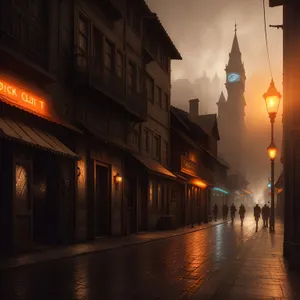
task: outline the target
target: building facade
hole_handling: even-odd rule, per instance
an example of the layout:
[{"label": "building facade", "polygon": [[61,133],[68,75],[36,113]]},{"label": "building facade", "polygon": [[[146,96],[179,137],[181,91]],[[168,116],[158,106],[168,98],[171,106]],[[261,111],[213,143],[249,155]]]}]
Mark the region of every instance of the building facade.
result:
[{"label": "building facade", "polygon": [[210,221],[212,213],[213,204],[217,204],[221,211],[222,204],[227,202],[229,192],[226,188],[227,166],[217,158],[217,142],[219,138],[216,115],[198,115],[199,107],[199,99],[193,99],[189,101],[190,107],[189,113],[172,106],[171,123],[171,127],[172,137],[171,166],[173,173],[177,174],[179,182],[176,200],[178,211],[182,213],[177,217],[181,225],[192,225]]},{"label": "building facade", "polygon": [[300,221],[298,216],[300,211],[300,204],[298,200],[300,192],[299,187],[299,176],[300,172],[299,165],[299,140],[300,134],[299,109],[299,95],[300,93],[299,88],[300,76],[299,71],[300,61],[299,56],[300,44],[298,39],[292,38],[299,35],[300,29],[298,20],[300,13],[300,2],[292,0],[270,0],[270,7],[283,5],[283,92],[284,96],[283,107],[283,181],[284,185],[283,190],[285,203],[284,226],[284,256],[288,262],[291,268],[300,268],[300,259],[299,255],[300,249]]},{"label": "building facade", "polygon": [[246,104],[244,96],[245,88],[245,82],[246,78],[244,66],[242,60],[236,30],[235,33],[231,51],[229,55],[229,61],[226,67],[226,86],[228,97],[226,100],[222,91],[218,104],[218,119],[220,134],[219,152],[228,162],[233,169],[241,173],[245,172],[244,167],[243,156],[246,149],[245,145],[246,127],[244,118],[245,114],[245,106]]},{"label": "building facade", "polygon": [[[0,218],[4,225],[1,229],[1,252],[9,253],[34,249],[50,245],[77,242],[104,236],[117,235],[154,228],[163,211],[151,213],[151,177],[157,181],[155,199],[170,199],[168,188],[163,187],[176,177],[168,170],[170,95],[170,61],[181,57],[157,17],[153,14],[144,1],[110,1],[100,2],[55,0],[50,2],[43,1],[1,2],[1,30],[3,37],[0,42],[1,60],[0,80],[1,128],[1,177]],[[150,49],[146,43],[151,37],[157,48]],[[154,135],[146,137],[147,129]],[[19,22],[19,18],[33,22]],[[149,85],[150,75],[153,85]]]}]

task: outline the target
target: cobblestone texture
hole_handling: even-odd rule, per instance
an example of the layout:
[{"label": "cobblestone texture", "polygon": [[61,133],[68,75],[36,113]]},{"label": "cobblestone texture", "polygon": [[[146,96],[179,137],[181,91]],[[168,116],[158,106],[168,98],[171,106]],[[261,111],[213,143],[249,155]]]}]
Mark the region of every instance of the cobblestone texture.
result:
[{"label": "cobblestone texture", "polygon": [[[0,299],[57,300],[81,299],[98,300],[118,300],[191,299],[244,299],[248,296],[255,297],[280,297],[292,297],[296,291],[293,286],[281,259],[281,251],[279,245],[282,241],[277,241],[277,234],[272,240],[268,232],[255,233],[255,228],[252,220],[247,220],[242,229],[238,221],[235,225],[228,223],[158,241],[76,257],[58,260],[1,271],[0,278]],[[273,242],[276,246],[271,256],[268,255]],[[267,288],[270,284],[270,278],[274,279],[271,287]],[[257,285],[258,280],[262,287]]]}]

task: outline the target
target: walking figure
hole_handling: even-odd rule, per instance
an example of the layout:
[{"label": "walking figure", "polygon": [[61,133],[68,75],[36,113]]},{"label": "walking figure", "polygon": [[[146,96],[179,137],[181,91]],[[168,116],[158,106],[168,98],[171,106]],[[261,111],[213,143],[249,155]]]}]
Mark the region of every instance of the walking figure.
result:
[{"label": "walking figure", "polygon": [[241,226],[243,226],[244,216],[245,218],[245,212],[246,212],[245,208],[243,204],[241,204],[239,209],[239,213],[241,221]]},{"label": "walking figure", "polygon": [[225,204],[225,220],[229,220],[228,219],[229,208],[227,204]]},{"label": "walking figure", "polygon": [[268,227],[269,211],[269,207],[265,204],[262,209],[262,215],[264,227]]},{"label": "walking figure", "polygon": [[218,211],[218,207],[216,203],[213,208],[213,212],[215,221],[217,221]]},{"label": "walking figure", "polygon": [[237,210],[234,204],[232,202],[231,208],[230,206],[231,218],[232,223],[233,223],[235,216],[236,210]]},{"label": "walking figure", "polygon": [[226,219],[226,204],[223,204],[222,209],[222,211],[223,221],[227,220]]},{"label": "walking figure", "polygon": [[261,213],[261,209],[257,203],[256,206],[254,208],[254,216],[256,224],[256,233],[258,230],[258,222],[260,218]]}]

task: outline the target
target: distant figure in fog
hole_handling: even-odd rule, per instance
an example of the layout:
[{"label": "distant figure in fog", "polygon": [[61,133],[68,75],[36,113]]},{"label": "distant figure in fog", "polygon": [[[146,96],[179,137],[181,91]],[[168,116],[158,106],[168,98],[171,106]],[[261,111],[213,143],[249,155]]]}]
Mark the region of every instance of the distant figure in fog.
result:
[{"label": "distant figure in fog", "polygon": [[227,204],[225,204],[226,208],[225,215],[225,220],[229,219],[228,218],[229,208]]},{"label": "distant figure in fog", "polygon": [[239,209],[239,213],[241,221],[241,226],[243,226],[243,223],[245,215],[246,210],[243,204],[241,204]]},{"label": "distant figure in fog", "polygon": [[228,208],[226,204],[223,204],[222,210],[223,220],[226,220],[227,218],[228,212]]},{"label": "distant figure in fog", "polygon": [[232,202],[231,208],[230,206],[231,218],[232,223],[233,222],[235,217],[236,210],[237,210],[234,204]]},{"label": "distant figure in fog", "polygon": [[268,212],[269,214],[269,209],[267,205],[265,204],[262,208],[262,216],[264,227],[268,227],[268,221],[269,217]]},{"label": "distant figure in fog", "polygon": [[261,209],[259,205],[257,203],[256,206],[254,208],[254,216],[256,224],[256,233],[258,230],[258,222],[260,218],[261,213]]},{"label": "distant figure in fog", "polygon": [[216,203],[213,208],[213,213],[215,221],[217,221],[218,213],[218,207]]}]

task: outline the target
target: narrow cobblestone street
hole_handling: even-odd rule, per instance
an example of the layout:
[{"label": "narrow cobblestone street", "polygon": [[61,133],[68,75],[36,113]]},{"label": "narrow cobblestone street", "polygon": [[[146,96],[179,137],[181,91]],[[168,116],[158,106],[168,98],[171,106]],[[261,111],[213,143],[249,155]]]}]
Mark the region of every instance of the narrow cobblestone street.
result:
[{"label": "narrow cobblestone street", "polygon": [[[0,283],[0,299],[46,299],[59,299],[63,300],[74,299],[103,299],[107,300],[136,299],[195,299],[231,299],[231,297],[240,297],[255,286],[253,299],[274,299],[269,297],[287,297],[287,299],[297,299],[293,293],[291,283],[282,266],[282,260],[280,254],[281,246],[276,241],[277,263],[272,267],[277,276],[276,280],[284,282],[287,292],[279,292],[278,286],[269,288],[267,294],[258,293],[260,285],[260,279],[265,274],[264,284],[271,280],[268,271],[273,263],[268,259],[262,263],[265,254],[264,247],[268,250],[269,233],[265,230],[255,233],[253,220],[247,220],[243,229],[238,221],[234,225],[227,223],[163,240],[116,249],[110,251],[91,254],[80,257],[71,258],[17,268],[1,272]],[[242,261],[245,265],[241,266]]]}]

